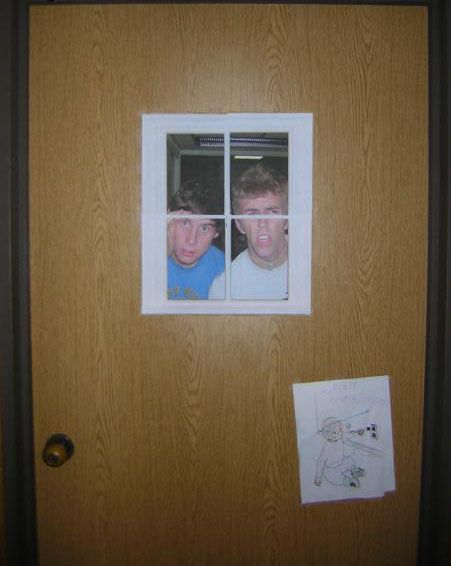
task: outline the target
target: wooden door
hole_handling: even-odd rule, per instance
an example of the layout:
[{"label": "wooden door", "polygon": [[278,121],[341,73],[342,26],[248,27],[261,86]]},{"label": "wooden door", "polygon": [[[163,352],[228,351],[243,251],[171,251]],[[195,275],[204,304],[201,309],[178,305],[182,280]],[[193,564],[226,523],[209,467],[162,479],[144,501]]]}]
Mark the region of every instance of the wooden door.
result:
[{"label": "wooden door", "polygon": [[[30,13],[30,221],[33,391],[39,548],[41,565],[236,564],[415,564],[417,540],[420,478],[424,363],[427,239],[427,17],[426,8],[274,5],[88,5],[84,6],[33,6]],[[141,114],[155,112],[314,112],[314,174],[312,316],[140,316],[140,284]],[[301,506],[291,384],[295,382],[390,374],[397,489],[382,499]],[[40,457],[48,436],[63,431],[75,441],[75,456],[60,469],[48,468]]]}]

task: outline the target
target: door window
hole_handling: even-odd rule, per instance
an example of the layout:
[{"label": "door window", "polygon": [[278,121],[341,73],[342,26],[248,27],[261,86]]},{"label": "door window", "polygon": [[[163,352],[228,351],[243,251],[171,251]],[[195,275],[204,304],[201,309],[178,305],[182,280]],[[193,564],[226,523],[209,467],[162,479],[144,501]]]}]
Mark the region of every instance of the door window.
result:
[{"label": "door window", "polygon": [[143,116],[142,129],[142,314],[218,314],[249,314],[268,313],[311,314],[312,130],[312,114],[242,114],[202,115],[152,114]]}]

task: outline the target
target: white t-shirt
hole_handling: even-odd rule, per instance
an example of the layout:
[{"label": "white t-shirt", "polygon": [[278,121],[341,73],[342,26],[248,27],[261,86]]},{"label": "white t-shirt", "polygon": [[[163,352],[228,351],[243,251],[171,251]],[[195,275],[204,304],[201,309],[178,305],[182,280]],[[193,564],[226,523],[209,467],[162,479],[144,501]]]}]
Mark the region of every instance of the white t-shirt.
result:
[{"label": "white t-shirt", "polygon": [[[247,249],[237,256],[231,265],[231,299],[254,300],[281,300],[288,299],[288,261],[280,266],[272,269],[261,268],[254,264],[250,258]],[[221,273],[213,282],[209,291],[209,299],[225,299],[225,273]]]}]

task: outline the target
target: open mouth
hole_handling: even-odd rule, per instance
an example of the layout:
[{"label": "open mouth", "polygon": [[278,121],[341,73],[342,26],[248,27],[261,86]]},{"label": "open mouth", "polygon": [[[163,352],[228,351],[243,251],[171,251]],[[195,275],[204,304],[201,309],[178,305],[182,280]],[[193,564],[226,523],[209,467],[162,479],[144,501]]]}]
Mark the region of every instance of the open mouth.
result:
[{"label": "open mouth", "polygon": [[257,241],[260,245],[265,246],[269,245],[271,243],[271,239],[269,235],[265,234],[263,234],[257,236]]},{"label": "open mouth", "polygon": [[192,264],[197,261],[199,255],[195,252],[190,250],[181,250],[176,254],[178,258],[178,261],[182,263],[187,265]]}]

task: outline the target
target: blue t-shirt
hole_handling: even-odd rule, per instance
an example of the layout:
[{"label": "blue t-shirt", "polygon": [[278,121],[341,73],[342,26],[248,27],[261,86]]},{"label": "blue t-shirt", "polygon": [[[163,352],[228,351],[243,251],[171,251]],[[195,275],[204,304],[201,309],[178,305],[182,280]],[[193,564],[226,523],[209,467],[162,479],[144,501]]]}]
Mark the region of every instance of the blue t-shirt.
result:
[{"label": "blue t-shirt", "polygon": [[184,267],[174,261],[172,257],[168,257],[167,275],[168,279],[168,288],[167,293],[168,299],[182,300],[189,300],[208,299],[209,289],[215,277],[224,271],[224,253],[214,246],[212,244],[207,251],[198,261],[193,267]]}]

